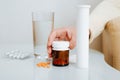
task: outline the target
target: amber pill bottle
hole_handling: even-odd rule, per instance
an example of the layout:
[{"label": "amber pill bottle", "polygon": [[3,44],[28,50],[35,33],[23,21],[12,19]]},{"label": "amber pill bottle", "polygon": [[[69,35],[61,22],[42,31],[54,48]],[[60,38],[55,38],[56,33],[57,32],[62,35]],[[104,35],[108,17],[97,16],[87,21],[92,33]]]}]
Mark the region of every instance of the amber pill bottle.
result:
[{"label": "amber pill bottle", "polygon": [[52,56],[53,60],[52,58],[52,64],[55,66],[65,66],[69,65],[69,42],[67,41],[53,41],[52,46]]}]

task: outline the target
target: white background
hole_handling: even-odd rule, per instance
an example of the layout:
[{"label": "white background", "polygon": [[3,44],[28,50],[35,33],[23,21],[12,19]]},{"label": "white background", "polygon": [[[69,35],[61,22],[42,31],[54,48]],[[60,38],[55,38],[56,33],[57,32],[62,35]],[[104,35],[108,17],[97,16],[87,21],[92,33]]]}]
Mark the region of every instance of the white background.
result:
[{"label": "white background", "polygon": [[55,13],[55,27],[68,26],[74,26],[75,24],[77,10],[76,5],[81,4],[91,4],[91,11],[101,0],[0,0],[0,44],[32,44],[32,19],[31,12],[34,11],[41,10],[50,11],[54,11]]}]

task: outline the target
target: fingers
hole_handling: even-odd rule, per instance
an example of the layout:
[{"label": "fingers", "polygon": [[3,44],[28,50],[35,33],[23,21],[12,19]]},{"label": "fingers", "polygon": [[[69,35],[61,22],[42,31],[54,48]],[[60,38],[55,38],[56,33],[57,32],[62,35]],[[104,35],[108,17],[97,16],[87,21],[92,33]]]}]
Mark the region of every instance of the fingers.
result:
[{"label": "fingers", "polygon": [[66,31],[67,36],[66,34],[66,40],[69,41],[72,39],[72,34],[70,30],[68,28]]},{"label": "fingers", "polygon": [[55,31],[51,33],[48,38],[47,48],[49,57],[51,57],[52,47],[52,42],[55,40],[56,36],[56,31]]},{"label": "fingers", "polygon": [[62,28],[60,29],[54,30],[49,36],[47,45],[47,49],[48,51],[49,57],[51,57],[52,47],[52,42],[55,40],[66,40],[70,42],[70,47],[68,48],[73,49],[76,45],[76,36],[75,32],[72,31],[76,31],[75,30],[68,28]]},{"label": "fingers", "polygon": [[56,31],[53,32],[49,35],[48,40],[47,46],[51,46],[53,41],[54,41],[57,35]]},{"label": "fingers", "polygon": [[47,46],[48,56],[51,57],[53,56],[51,56],[52,48],[51,46]]},{"label": "fingers", "polygon": [[66,35],[65,30],[64,28],[60,28],[62,29],[57,29],[52,32],[49,36],[48,39],[47,48],[49,56],[50,57],[51,57],[52,47],[52,42],[55,40],[64,40]]},{"label": "fingers", "polygon": [[[71,29],[67,31],[68,37],[69,42],[70,40],[70,44],[69,48],[72,49],[76,46],[76,31],[72,29]],[[71,32],[71,30],[72,30],[72,31]]]},{"label": "fingers", "polygon": [[72,36],[72,39],[70,40],[70,44],[69,48],[72,49],[76,46],[76,41],[75,36]]}]

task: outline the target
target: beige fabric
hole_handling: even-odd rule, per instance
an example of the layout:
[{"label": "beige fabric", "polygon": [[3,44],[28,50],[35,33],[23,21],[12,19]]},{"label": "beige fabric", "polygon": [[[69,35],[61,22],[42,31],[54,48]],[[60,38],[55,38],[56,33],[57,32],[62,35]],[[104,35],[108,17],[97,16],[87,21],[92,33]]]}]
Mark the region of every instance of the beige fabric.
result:
[{"label": "beige fabric", "polygon": [[115,6],[119,8],[120,8],[120,0],[105,0],[111,3]]},{"label": "beige fabric", "polygon": [[113,18],[118,17],[116,16],[120,16],[120,7],[119,6],[120,4],[116,4],[119,3],[120,3],[120,0],[113,0],[115,1],[111,0],[105,0],[103,1],[91,12],[90,17],[90,33],[91,31],[90,43],[99,35],[103,32],[104,28],[106,23]]},{"label": "beige fabric", "polygon": [[117,17],[117,18],[110,20],[106,25],[103,35],[103,50],[105,57],[106,62],[115,68],[119,70],[120,70],[120,17]]},{"label": "beige fabric", "polygon": [[95,37],[97,38],[93,40],[89,47],[92,49],[94,49],[103,53],[102,48],[102,35],[97,36],[99,37]]},{"label": "beige fabric", "polygon": [[[90,32],[91,34],[90,39],[90,43],[93,42],[94,44],[93,39],[94,41],[97,36],[98,38],[98,34],[99,35],[104,31],[103,36],[102,39],[103,45],[102,43],[103,51],[105,54],[105,58],[106,62],[115,68],[119,70],[120,70],[120,18],[120,0],[104,0],[91,12],[90,17]],[[96,48],[96,47],[100,48],[101,45],[93,45],[92,47]],[[105,26],[105,25],[106,25],[106,29]],[[104,27],[105,29],[105,32],[104,29]],[[119,17],[117,18],[115,17]],[[114,17],[115,19],[113,19]],[[106,24],[107,23],[107,26]]]}]

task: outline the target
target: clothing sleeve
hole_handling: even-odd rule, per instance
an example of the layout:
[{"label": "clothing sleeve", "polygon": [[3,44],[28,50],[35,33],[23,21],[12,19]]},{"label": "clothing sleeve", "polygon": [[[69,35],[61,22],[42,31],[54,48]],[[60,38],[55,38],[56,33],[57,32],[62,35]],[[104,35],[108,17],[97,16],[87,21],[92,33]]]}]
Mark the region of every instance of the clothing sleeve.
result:
[{"label": "clothing sleeve", "polygon": [[102,2],[91,12],[90,17],[90,28],[89,26],[90,32],[90,43],[99,35],[101,34],[104,29],[105,26],[107,22],[113,18],[120,16],[120,7],[118,7],[118,6],[113,4],[111,1],[107,0],[106,0]]}]

